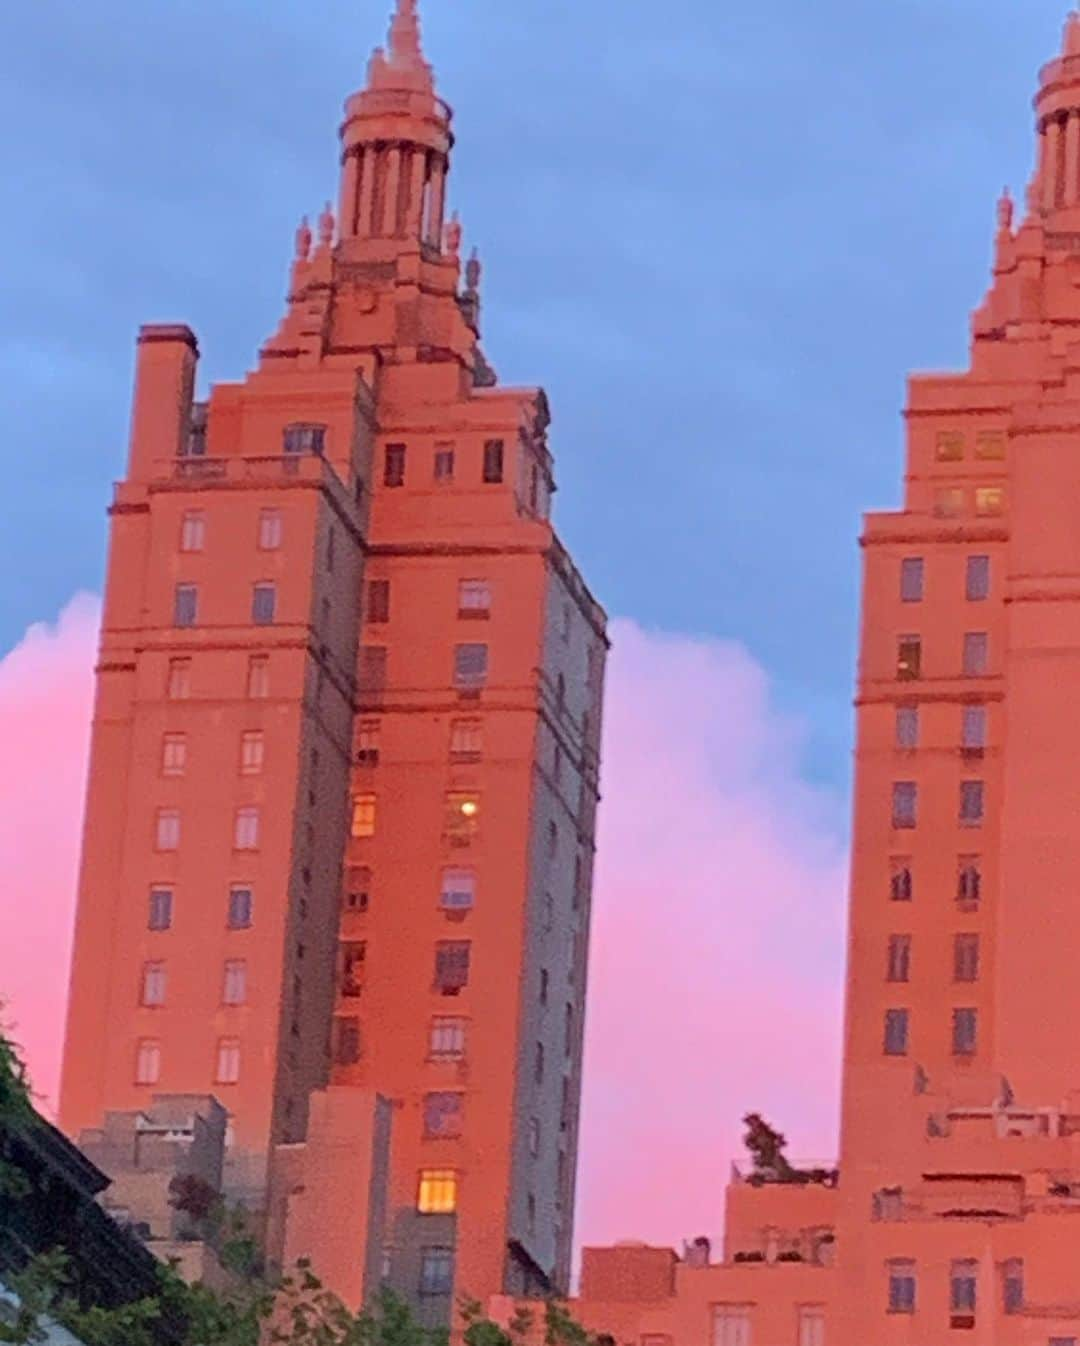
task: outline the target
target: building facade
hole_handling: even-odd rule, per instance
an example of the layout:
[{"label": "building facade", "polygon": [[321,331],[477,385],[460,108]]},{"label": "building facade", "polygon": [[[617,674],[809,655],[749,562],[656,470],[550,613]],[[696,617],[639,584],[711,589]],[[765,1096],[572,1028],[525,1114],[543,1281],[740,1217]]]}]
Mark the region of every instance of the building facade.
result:
[{"label": "building facade", "polygon": [[[196,401],[197,340],[186,326],[150,326],[140,332],[129,469],[114,498],[61,1110],[67,1133],[100,1132],[106,1113],[139,1113],[163,1096],[214,1096],[229,1113],[223,1190],[282,1230],[290,1194],[274,1174],[274,1157],[307,1146],[314,1100],[329,1088],[389,1099],[391,1116],[384,1273],[434,1323],[448,1320],[454,1296],[565,1288],[569,1274],[606,621],[551,526],[554,467],[543,391],[500,386],[480,347],[479,261],[461,259],[461,225],[446,216],[452,121],[422,54],[415,0],[399,0],[387,48],[373,55],[366,87],[345,104],[339,206],[298,230],[286,313],[251,374]],[[339,1120],[318,1130],[343,1144]]]}]

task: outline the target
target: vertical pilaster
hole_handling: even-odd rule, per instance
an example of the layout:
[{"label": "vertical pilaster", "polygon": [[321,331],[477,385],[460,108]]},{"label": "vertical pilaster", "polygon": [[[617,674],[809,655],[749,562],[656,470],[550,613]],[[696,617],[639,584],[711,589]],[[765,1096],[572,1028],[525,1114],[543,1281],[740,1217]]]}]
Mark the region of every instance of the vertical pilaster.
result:
[{"label": "vertical pilaster", "polygon": [[355,223],[355,233],[362,237],[369,237],[374,231],[372,218],[375,182],[375,173],[378,154],[377,145],[371,144],[364,149],[362,159],[357,212]]},{"label": "vertical pilaster", "polygon": [[394,237],[398,232],[399,227],[398,210],[402,154],[400,147],[392,146],[388,153],[381,233],[387,237]]}]

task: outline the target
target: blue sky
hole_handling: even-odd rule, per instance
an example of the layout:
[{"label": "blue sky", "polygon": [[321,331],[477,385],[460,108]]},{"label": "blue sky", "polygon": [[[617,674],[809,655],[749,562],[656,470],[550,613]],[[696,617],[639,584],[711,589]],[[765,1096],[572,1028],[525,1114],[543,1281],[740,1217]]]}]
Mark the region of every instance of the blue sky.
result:
[{"label": "blue sky", "polygon": [[[427,54],[458,117],[452,197],[485,261],[486,349],[505,380],[543,382],[553,399],[561,529],[607,608],[653,627],[740,639],[775,678],[780,704],[810,722],[810,776],[835,787],[847,781],[860,510],[898,502],[904,371],[963,362],[968,314],[986,287],[995,198],[1006,180],[1022,191],[1031,158],[1030,102],[1038,66],[1057,50],[1064,0],[667,0],[422,0]],[[187,320],[200,334],[205,379],[240,376],[278,320],[296,219],[336,192],[335,136],[343,97],[362,82],[367,56],[384,32],[390,0],[35,0],[0,17],[0,105],[5,133],[0,339],[6,388],[6,505],[0,540],[0,651],[13,645],[31,620],[51,618],[77,588],[101,588],[107,496],[124,460],[134,331],[142,320]]]}]

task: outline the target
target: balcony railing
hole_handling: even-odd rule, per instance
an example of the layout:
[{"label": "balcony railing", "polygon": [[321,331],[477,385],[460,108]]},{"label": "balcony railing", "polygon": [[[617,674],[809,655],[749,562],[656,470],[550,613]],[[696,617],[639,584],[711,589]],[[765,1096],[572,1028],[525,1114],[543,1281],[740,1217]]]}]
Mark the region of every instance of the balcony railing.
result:
[{"label": "balcony railing", "polygon": [[214,483],[257,484],[261,482],[275,483],[291,479],[323,483],[344,500],[355,503],[352,494],[332,466],[323,457],[313,454],[276,454],[241,457],[210,457],[202,455],[185,455],[158,463],[160,476],[187,483]]}]

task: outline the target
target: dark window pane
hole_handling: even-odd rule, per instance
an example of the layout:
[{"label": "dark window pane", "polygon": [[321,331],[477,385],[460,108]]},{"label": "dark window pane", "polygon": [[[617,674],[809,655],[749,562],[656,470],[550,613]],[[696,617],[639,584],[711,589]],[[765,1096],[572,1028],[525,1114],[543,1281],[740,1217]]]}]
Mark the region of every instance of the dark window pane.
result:
[{"label": "dark window pane", "polygon": [[384,464],[384,485],[388,487],[402,487],[405,482],[406,456],[406,446],[402,444],[386,445]]},{"label": "dark window pane", "polygon": [[504,471],[504,442],[500,440],[489,440],[484,444],[483,463],[483,482],[490,484],[502,482]]},{"label": "dark window pane", "polygon": [[908,1011],[903,1009],[886,1010],[885,1019],[884,1046],[885,1055],[906,1055],[908,1044]]},{"label": "dark window pane", "polygon": [[271,583],[259,583],[253,589],[252,619],[255,624],[270,624],[274,622],[276,605],[276,586]]}]

